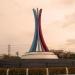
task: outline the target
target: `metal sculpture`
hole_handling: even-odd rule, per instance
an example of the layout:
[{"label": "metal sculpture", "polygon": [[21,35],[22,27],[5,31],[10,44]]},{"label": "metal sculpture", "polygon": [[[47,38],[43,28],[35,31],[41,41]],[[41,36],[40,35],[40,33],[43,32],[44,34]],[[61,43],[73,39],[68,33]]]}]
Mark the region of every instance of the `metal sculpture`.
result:
[{"label": "metal sculpture", "polygon": [[48,52],[49,50],[44,40],[41,27],[41,17],[42,9],[38,10],[38,9],[37,7],[37,12],[34,8],[33,10],[35,21],[35,30],[34,37],[30,50],[30,52],[36,52],[36,48],[38,47],[38,51],[41,51]]}]

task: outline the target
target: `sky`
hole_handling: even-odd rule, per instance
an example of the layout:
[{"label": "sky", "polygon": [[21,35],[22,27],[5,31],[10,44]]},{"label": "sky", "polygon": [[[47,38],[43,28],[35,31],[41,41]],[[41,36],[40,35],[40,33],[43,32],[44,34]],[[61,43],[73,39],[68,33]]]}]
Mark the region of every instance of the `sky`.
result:
[{"label": "sky", "polygon": [[70,51],[75,52],[75,0],[0,0],[0,54],[2,54],[7,53],[8,49],[8,44],[12,45],[11,46],[11,54],[15,54],[18,51],[21,55],[28,51],[29,51],[30,47],[31,46],[34,34],[34,27],[35,25],[34,20],[34,16],[32,10],[34,8],[40,8],[38,9],[42,8],[43,9],[42,16],[42,29],[44,38],[47,45],[49,49],[64,49],[66,52],[67,50]]}]

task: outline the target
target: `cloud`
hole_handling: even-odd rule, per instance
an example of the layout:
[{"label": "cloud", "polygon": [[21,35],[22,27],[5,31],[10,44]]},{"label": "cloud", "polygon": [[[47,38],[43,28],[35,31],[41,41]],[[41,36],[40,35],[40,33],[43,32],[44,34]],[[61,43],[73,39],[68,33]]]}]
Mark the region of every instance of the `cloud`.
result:
[{"label": "cloud", "polygon": [[66,41],[66,45],[75,45],[75,39],[69,39]]},{"label": "cloud", "polygon": [[63,28],[67,27],[71,25],[74,25],[75,23],[75,12],[74,12],[70,14],[65,16],[65,19],[63,24]]},{"label": "cloud", "polygon": [[52,2],[50,3],[56,4],[68,6],[69,5],[73,5],[75,2],[75,0],[49,0]]},{"label": "cloud", "polygon": [[75,1],[75,0],[62,0],[62,3],[67,4],[69,5],[74,3]]}]

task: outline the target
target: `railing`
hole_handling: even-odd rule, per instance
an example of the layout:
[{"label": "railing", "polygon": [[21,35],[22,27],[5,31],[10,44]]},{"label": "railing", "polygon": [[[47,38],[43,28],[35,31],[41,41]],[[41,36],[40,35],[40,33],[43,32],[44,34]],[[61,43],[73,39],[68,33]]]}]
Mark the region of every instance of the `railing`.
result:
[{"label": "railing", "polygon": [[16,59],[18,60],[14,59],[3,59],[1,60],[0,61],[0,68],[27,68],[28,66],[28,68],[32,67],[36,68],[34,67],[44,67],[42,68],[47,67],[74,67],[75,65],[75,60],[69,59],[49,59],[51,60],[47,59],[42,60],[44,59],[28,59],[30,60],[26,59],[25,60],[23,59]]}]

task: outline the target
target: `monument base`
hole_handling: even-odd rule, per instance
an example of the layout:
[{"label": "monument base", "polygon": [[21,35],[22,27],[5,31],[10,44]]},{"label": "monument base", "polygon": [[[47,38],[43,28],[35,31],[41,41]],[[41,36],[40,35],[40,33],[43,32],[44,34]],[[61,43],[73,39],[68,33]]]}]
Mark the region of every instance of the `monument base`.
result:
[{"label": "monument base", "polygon": [[58,59],[57,55],[56,55],[52,52],[27,52],[26,54],[21,57],[21,59]]}]

